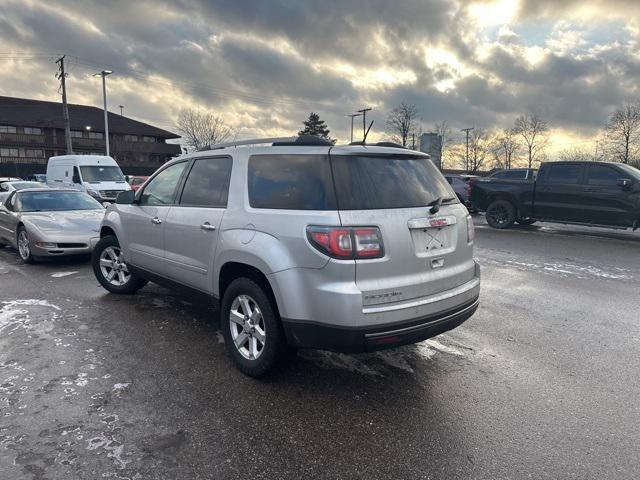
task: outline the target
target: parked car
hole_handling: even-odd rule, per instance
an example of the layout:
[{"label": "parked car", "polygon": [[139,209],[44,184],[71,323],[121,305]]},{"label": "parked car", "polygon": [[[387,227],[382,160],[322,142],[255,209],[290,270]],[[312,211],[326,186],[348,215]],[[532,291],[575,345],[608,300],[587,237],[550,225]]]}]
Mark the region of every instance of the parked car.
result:
[{"label": "parked car", "polygon": [[461,202],[466,205],[469,197],[470,191],[470,187],[469,183],[456,175],[449,175],[445,174],[444,176],[447,181],[452,187],[458,198]]},{"label": "parked car", "polygon": [[31,174],[26,177],[25,180],[29,181],[33,181],[41,183],[46,184],[46,174]]},{"label": "parked car", "polygon": [[93,271],[104,288],[113,293],[132,294],[149,280],[162,284],[185,287],[210,296],[221,303],[221,327],[230,356],[241,371],[251,376],[262,376],[280,359],[301,347],[347,352],[369,351],[418,342],[458,326],[474,313],[479,303],[480,270],[473,258],[474,225],[469,214],[427,155],[403,149],[377,146],[337,146],[316,137],[302,136],[296,139],[240,141],[183,156],[162,166],[137,193],[124,192],[107,209],[93,257]]},{"label": "parked car", "polygon": [[0,182],[0,204],[7,198],[10,192],[27,188],[39,188],[47,186],[37,182],[23,181],[7,181],[5,182]]},{"label": "parked car", "polygon": [[134,192],[138,190],[144,183],[149,177],[147,176],[129,176],[128,175],[127,180],[131,188]]},{"label": "parked car", "polygon": [[65,155],[49,158],[47,165],[47,184],[52,187],[70,188],[85,192],[100,202],[113,202],[119,192],[131,190],[119,166],[113,158],[100,155]]},{"label": "parked car", "polygon": [[489,174],[488,178],[500,179],[513,180],[530,180],[534,179],[537,173],[537,169],[525,168],[515,168],[511,169],[504,169],[496,170]]},{"label": "parked car", "polygon": [[563,223],[622,228],[638,228],[640,221],[640,170],[624,164],[599,162],[550,162],[542,164],[535,180],[500,180],[493,178],[482,179],[474,182],[471,200],[475,207],[486,212],[486,219],[490,226],[501,229],[510,227],[515,222],[528,225],[540,220]]},{"label": "parked car", "polygon": [[22,179],[17,177],[0,177],[0,183],[18,181],[22,181]]},{"label": "parked car", "polygon": [[52,189],[44,188],[17,190],[11,192],[0,207],[0,245],[8,244],[17,249],[22,260],[26,263],[34,263],[40,257],[60,256],[90,253],[99,239],[99,231],[100,223],[105,211],[103,206],[87,194],[72,190]]}]

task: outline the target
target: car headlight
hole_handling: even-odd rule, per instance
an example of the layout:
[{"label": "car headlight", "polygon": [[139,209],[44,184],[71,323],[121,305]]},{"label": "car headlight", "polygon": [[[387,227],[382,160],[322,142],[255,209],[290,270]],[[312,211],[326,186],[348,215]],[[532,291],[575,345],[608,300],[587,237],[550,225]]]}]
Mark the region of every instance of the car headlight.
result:
[{"label": "car headlight", "polygon": [[475,230],[472,216],[471,215],[467,215],[466,219],[467,227],[467,235],[468,243],[472,243],[474,241],[475,235]]},{"label": "car headlight", "polygon": [[53,248],[57,248],[57,243],[45,242],[40,241],[36,241],[35,244],[37,247],[44,248],[52,249]]}]

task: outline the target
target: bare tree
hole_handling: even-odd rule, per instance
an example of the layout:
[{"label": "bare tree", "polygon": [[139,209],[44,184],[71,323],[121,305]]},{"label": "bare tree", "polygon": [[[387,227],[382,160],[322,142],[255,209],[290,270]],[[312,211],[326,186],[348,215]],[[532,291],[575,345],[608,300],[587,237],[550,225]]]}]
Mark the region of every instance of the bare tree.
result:
[{"label": "bare tree", "polygon": [[487,132],[483,129],[478,128],[471,131],[471,134],[469,140],[469,162],[468,169],[469,173],[474,174],[483,168],[490,157],[491,145]]},{"label": "bare tree", "polygon": [[178,116],[175,127],[182,137],[186,146],[194,151],[204,147],[225,141],[235,135],[232,127],[228,126],[221,117],[212,113],[189,108],[181,110]]},{"label": "bare tree", "polygon": [[590,152],[583,148],[573,147],[574,148],[565,149],[558,153],[558,158],[563,161],[592,161],[596,160],[594,153]]},{"label": "bare tree", "polygon": [[386,121],[387,131],[391,134],[392,139],[403,146],[407,146],[407,141],[411,133],[415,132],[417,123],[418,113],[417,107],[414,105],[401,102],[399,106],[392,110],[389,114]]},{"label": "bare tree", "polygon": [[606,146],[609,156],[612,160],[628,164],[633,164],[640,161],[640,103],[634,104],[627,104],[616,110],[610,114],[606,127]]},{"label": "bare tree", "polygon": [[441,141],[441,145],[440,152],[441,159],[444,159],[445,155],[448,151],[448,147],[450,146],[452,139],[452,131],[447,122],[443,121],[435,124],[433,130],[436,134],[440,136]]},{"label": "bare tree", "polygon": [[496,135],[494,151],[504,169],[509,169],[512,167],[512,163],[520,148],[517,138],[517,132],[512,128],[506,128]]},{"label": "bare tree", "polygon": [[515,133],[519,135],[523,140],[527,155],[528,163],[528,168],[532,168],[534,162],[538,161],[539,157],[543,152],[546,146],[546,134],[549,130],[548,123],[535,114],[526,114],[518,117],[515,122],[514,129]]}]

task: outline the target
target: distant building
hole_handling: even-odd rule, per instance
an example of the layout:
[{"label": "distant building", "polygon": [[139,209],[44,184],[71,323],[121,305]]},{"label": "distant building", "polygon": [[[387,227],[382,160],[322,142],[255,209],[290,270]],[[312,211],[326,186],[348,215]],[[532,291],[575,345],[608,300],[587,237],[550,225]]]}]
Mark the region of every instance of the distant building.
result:
[{"label": "distant building", "polygon": [[430,155],[432,160],[436,166],[440,169],[442,168],[441,162],[442,146],[442,138],[439,134],[435,133],[425,133],[420,136],[420,151],[426,153]]},{"label": "distant building", "polygon": [[[66,154],[65,134],[62,104],[58,102],[53,102],[0,96],[0,167],[4,166],[3,170],[9,170],[9,164],[14,163],[18,172],[18,164],[39,164],[46,165],[47,159],[52,156]],[[176,144],[167,144],[166,140],[179,138],[177,134],[110,112],[108,116],[109,123],[110,153],[126,171],[126,167],[144,167],[153,170],[171,158],[181,153],[181,147]],[[105,154],[104,125],[104,113],[102,109],[92,106],[69,104],[69,112],[73,152],[77,154]]]}]

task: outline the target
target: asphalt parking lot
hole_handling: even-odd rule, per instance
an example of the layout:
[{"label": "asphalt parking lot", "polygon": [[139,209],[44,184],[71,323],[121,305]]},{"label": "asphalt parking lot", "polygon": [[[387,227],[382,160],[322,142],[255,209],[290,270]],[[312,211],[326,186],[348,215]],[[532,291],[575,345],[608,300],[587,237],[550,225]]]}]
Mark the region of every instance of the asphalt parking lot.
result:
[{"label": "asphalt parking lot", "polygon": [[394,479],[635,478],[640,470],[640,375],[640,234],[549,225],[495,231],[478,220],[476,255],[483,268],[482,304],[475,316],[458,329],[418,345],[367,355],[351,356],[307,351],[292,365],[261,381],[247,378],[234,369],[225,354],[214,307],[150,284],[131,297],[109,295],[99,286],[86,260],[61,260],[33,266],[22,265],[12,249],[0,249],[0,478],[12,479],[160,479],[259,478]]}]

